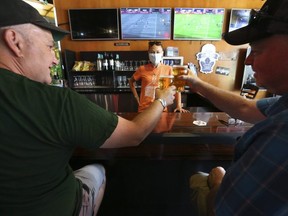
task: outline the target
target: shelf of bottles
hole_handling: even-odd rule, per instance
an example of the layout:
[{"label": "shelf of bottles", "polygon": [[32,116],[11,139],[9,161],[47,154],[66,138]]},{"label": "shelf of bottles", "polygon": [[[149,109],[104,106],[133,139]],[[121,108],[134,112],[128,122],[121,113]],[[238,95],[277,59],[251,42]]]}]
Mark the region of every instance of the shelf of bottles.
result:
[{"label": "shelf of bottles", "polygon": [[[72,88],[77,90],[82,89],[116,89],[124,91],[130,90],[129,85],[129,80],[132,75],[137,69],[141,65],[147,64],[147,60],[129,59],[122,59],[119,53],[106,52],[102,53],[95,53],[95,60],[89,56],[87,58],[87,53],[83,57],[87,60],[81,61],[74,61],[74,64],[72,68],[69,72],[69,80],[70,78],[69,86]],[[137,83],[137,84],[139,88],[139,83]]]}]

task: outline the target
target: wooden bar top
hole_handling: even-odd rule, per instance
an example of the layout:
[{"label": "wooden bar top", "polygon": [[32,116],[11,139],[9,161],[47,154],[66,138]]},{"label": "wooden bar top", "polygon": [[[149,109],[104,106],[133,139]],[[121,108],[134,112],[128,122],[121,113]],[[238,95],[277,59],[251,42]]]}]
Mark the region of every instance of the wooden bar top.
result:
[{"label": "wooden bar top", "polygon": [[[158,124],[150,135],[137,147],[130,147],[115,149],[84,149],[80,148],[75,151],[74,157],[90,160],[124,159],[142,158],[149,159],[180,159],[186,158],[198,160],[231,160],[233,156],[234,146],[238,138],[249,129],[253,126],[251,124],[237,121],[236,124],[227,124],[229,117],[225,112],[205,112],[183,113],[165,113],[164,111]],[[119,116],[128,119],[133,119],[138,113],[118,113]]]},{"label": "wooden bar top", "polygon": [[[186,137],[189,136],[205,134],[206,135],[214,135],[218,134],[231,136],[236,135],[240,135],[240,136],[252,126],[251,124],[244,122],[239,123],[239,119],[235,124],[228,125],[229,115],[223,112],[201,112],[183,113],[163,112],[161,118],[158,123],[156,127],[153,131],[151,135],[158,135],[171,137],[175,136],[179,137],[180,136]],[[118,115],[124,118],[129,119],[133,119],[138,113],[118,113]],[[206,124],[202,125],[201,122],[205,122]]]}]

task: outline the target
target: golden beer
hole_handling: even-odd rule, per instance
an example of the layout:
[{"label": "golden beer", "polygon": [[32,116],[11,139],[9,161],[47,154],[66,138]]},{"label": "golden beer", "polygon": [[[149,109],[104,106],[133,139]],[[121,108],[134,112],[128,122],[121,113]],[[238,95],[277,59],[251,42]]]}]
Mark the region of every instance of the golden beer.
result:
[{"label": "golden beer", "polygon": [[167,88],[172,84],[174,76],[172,75],[160,75],[159,79],[158,84],[159,89],[163,89]]},{"label": "golden beer", "polygon": [[186,80],[181,80],[177,78],[182,75],[187,75],[188,73],[188,66],[186,65],[173,65],[173,72],[174,80],[173,85],[175,85],[177,90],[177,91],[181,92],[179,91],[184,91],[186,82],[184,81]]}]

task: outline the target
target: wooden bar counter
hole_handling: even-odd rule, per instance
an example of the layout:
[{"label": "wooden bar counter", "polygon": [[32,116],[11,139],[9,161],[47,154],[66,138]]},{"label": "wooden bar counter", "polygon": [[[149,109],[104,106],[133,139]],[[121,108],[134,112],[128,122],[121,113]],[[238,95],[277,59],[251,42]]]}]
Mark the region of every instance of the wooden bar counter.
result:
[{"label": "wooden bar counter", "polygon": [[[191,113],[163,113],[161,118],[158,124],[151,134],[137,147],[130,147],[115,149],[87,149],[77,148],[73,156],[74,159],[95,160],[128,159],[154,159],[158,160],[167,159],[180,159],[203,160],[232,160],[233,156],[234,146],[238,138],[253,125],[243,122],[236,124],[227,124],[229,117],[225,112],[193,112]],[[137,113],[119,113],[117,114],[127,119],[131,119],[137,115]],[[202,124],[201,120],[208,124]]]},{"label": "wooden bar counter", "polygon": [[[106,170],[107,182],[104,198],[97,215],[102,216],[111,215],[140,216],[177,215],[186,216],[195,215],[190,200],[189,178],[194,173],[198,171],[208,172],[215,166],[229,167],[233,158],[233,153],[236,139],[249,129],[252,125],[246,123],[238,125],[226,125],[228,118],[227,114],[216,112],[194,112],[189,113],[163,113],[161,118],[157,126],[154,130],[139,146],[115,149],[76,149],[74,156],[72,157],[71,164],[73,168],[78,168],[86,164],[97,163],[103,164]],[[121,116],[127,119],[131,119],[138,113],[117,113]],[[197,119],[207,121],[207,125],[197,126]]]}]

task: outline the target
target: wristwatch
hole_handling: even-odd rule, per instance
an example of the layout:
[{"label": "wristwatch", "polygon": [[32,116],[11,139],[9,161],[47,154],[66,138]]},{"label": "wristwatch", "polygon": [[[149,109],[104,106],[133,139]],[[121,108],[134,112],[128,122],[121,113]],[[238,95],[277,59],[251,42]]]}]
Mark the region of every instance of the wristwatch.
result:
[{"label": "wristwatch", "polygon": [[157,99],[161,104],[163,106],[163,110],[167,107],[167,103],[164,99],[158,98],[160,99]]}]

